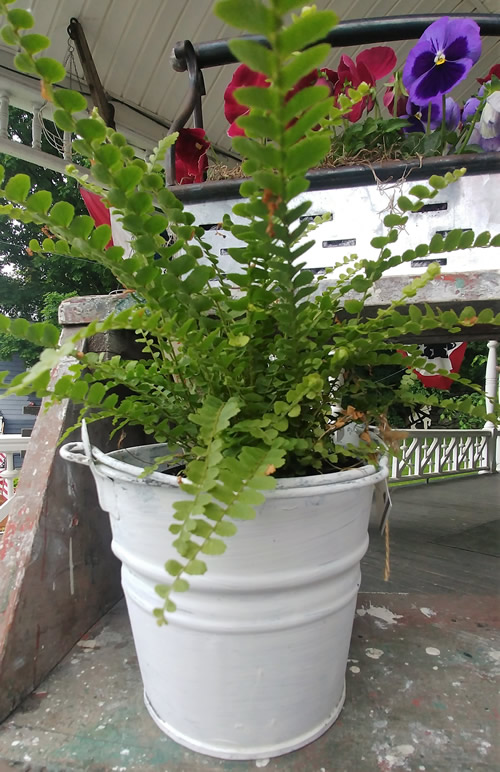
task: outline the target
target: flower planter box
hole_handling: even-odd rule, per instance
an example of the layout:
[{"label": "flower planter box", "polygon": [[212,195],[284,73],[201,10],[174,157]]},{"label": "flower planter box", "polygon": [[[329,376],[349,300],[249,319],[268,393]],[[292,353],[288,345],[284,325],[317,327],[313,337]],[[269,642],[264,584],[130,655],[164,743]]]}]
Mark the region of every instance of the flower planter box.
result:
[{"label": "flower planter box", "polygon": [[[436,173],[442,174],[449,170],[466,167],[469,173],[445,190],[418,213],[410,214],[409,221],[392,250],[394,254],[401,254],[412,245],[429,242],[436,232],[445,235],[454,228],[472,229],[477,236],[484,231],[498,232],[500,228],[500,212],[495,191],[500,183],[500,154],[492,153],[475,156],[452,156],[418,162],[380,164],[371,169],[364,167],[347,167],[310,173],[311,185],[309,191],[297,197],[297,204],[307,200],[313,203],[305,218],[312,221],[317,216],[327,216],[327,220],[308,233],[305,240],[314,240],[314,246],[301,258],[312,272],[321,273],[326,268],[333,268],[348,255],[355,254],[361,259],[376,259],[379,251],[370,246],[371,238],[384,234],[383,218],[400,195],[407,195],[412,186]],[[205,237],[225,272],[240,272],[243,268],[230,257],[227,249],[243,245],[240,241],[219,227],[224,215],[230,213],[235,222],[245,222],[231,213],[233,205],[241,200],[237,192],[242,180],[230,180],[171,188],[206,231]],[[422,273],[431,262],[439,262],[443,274],[496,270],[500,265],[500,247],[487,249],[475,248],[439,253],[410,261],[389,269],[383,276],[416,276]],[[328,278],[335,279],[344,269],[339,267]]]}]

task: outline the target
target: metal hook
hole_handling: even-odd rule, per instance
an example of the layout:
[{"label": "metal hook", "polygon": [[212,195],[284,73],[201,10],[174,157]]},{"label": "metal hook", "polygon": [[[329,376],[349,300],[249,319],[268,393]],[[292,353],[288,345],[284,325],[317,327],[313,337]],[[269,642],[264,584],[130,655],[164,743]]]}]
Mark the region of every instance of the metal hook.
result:
[{"label": "metal hook", "polygon": [[[203,128],[202,103],[201,98],[206,94],[206,90],[203,75],[199,67],[198,61],[193,44],[187,39],[183,44],[184,60],[189,78],[189,89],[187,98],[179,114],[171,125],[168,134],[176,132],[183,128],[191,115],[193,115],[194,128]],[[176,182],[175,159],[175,143],[167,151],[165,162],[166,179],[167,185],[174,185]]]}]

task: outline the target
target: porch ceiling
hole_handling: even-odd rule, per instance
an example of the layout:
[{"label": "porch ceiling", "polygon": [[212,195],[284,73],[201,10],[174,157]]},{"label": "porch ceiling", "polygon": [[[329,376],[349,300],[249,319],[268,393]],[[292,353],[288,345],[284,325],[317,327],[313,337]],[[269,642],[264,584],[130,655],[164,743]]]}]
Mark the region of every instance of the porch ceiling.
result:
[{"label": "porch ceiling", "polygon": [[[68,57],[69,43],[67,28],[71,17],[76,17],[84,29],[100,78],[114,106],[117,125],[139,147],[147,148],[154,144],[177,114],[186,94],[187,75],[173,72],[169,60],[172,48],[177,41],[187,39],[197,42],[230,37],[234,31],[212,15],[213,0],[82,0],[21,0],[18,6],[32,9],[36,22],[36,30],[51,37],[52,46],[48,53],[66,62],[69,75],[66,84],[88,93],[76,52],[75,56],[76,68]],[[214,145],[229,151],[230,142],[226,135],[227,124],[223,112],[223,93],[235,66],[227,66],[205,70],[207,94],[203,102],[206,133]],[[0,90],[9,94],[12,103],[30,110],[42,103],[35,79],[17,73],[13,65],[13,50],[1,42],[0,47]],[[404,0],[344,0],[316,0],[317,7],[334,9],[341,19],[350,19],[405,14],[410,9]],[[410,13],[454,13],[463,14],[500,12],[499,0],[415,0]],[[457,91],[457,98],[471,94],[475,77],[483,76],[496,61],[499,39],[487,38],[483,42],[483,53],[480,67],[473,68],[473,74]],[[404,61],[411,43],[395,43],[395,48],[400,66]],[[335,68],[339,58],[339,51],[333,51],[328,64]],[[345,52],[354,57],[359,49],[345,48]]]}]

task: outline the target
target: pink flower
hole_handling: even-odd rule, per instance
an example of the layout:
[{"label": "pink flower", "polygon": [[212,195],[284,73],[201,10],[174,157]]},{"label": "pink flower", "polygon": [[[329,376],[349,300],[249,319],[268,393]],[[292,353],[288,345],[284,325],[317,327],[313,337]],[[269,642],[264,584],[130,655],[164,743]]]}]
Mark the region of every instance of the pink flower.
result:
[{"label": "pink flower", "polygon": [[211,143],[207,140],[204,129],[200,128],[184,129],[179,130],[179,135],[175,144],[176,156],[176,181],[180,184],[186,184],[203,182],[204,178],[204,173],[208,165],[207,151]]},{"label": "pink flower", "polygon": [[[347,93],[349,87],[357,88],[362,81],[371,86],[375,86],[376,81],[388,75],[395,67],[397,60],[396,55],[392,48],[384,46],[375,46],[361,52],[356,58],[356,64],[349,56],[341,55],[338,71],[338,80],[335,90],[335,95],[338,96],[343,93]],[[373,100],[368,96],[352,107],[347,117],[350,122],[356,122],[361,116],[365,108],[369,111],[373,106]]]},{"label": "pink flower", "polygon": [[242,63],[236,70],[224,93],[224,114],[230,125],[227,134],[231,137],[245,134],[244,130],[235,123],[236,119],[241,116],[249,114],[249,108],[237,101],[234,92],[237,88],[249,86],[255,86],[265,88],[269,86],[268,78],[264,74],[253,71],[247,66]]}]

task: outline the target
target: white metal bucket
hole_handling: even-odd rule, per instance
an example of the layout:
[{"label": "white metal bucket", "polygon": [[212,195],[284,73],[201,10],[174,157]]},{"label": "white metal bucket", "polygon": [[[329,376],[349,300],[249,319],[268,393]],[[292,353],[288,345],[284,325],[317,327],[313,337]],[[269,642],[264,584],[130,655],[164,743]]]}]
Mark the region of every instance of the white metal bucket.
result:
[{"label": "white metal bucket", "polygon": [[237,522],[238,530],[222,556],[204,556],[208,565],[207,575],[190,577],[191,590],[175,596],[177,611],[170,615],[169,626],[158,627],[151,611],[161,603],[153,587],[169,581],[164,569],[165,560],[178,557],[171,543],[172,503],[184,497],[176,478],[156,472],[144,480],[137,477],[156,455],[165,453],[165,445],[138,447],[106,454],[87,445],[87,457],[82,443],[69,443],[60,450],[65,459],[91,464],[102,508],[111,514],[114,553],[122,562],[122,580],[143,681],[147,708],[157,725],[169,736],[190,749],[222,759],[256,759],[276,756],[298,749],[321,735],[337,719],[345,698],[345,673],[360,576],[360,561],[368,546],[367,528],[374,485],[387,476],[387,466],[369,466],[329,475],[280,480],[252,521]]}]

